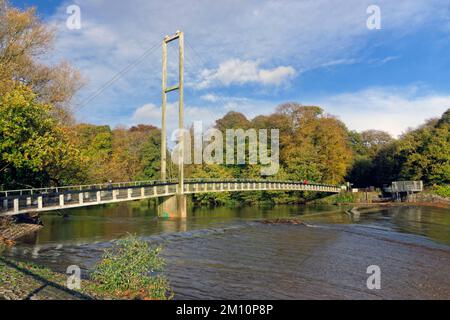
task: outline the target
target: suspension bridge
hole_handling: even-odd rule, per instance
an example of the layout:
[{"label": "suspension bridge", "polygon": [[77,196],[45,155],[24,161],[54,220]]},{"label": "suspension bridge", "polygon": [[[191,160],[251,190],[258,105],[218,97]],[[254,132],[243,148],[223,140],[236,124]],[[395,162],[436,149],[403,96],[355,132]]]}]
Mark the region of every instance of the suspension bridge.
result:
[{"label": "suspension bridge", "polygon": [[[178,182],[173,180],[165,181],[139,181],[123,183],[101,184],[32,189],[0,191],[0,199],[2,206],[0,210],[0,216],[13,215],[67,209],[137,200],[154,198],[173,199],[179,204],[180,200],[174,198],[191,194],[202,193],[231,192],[258,191],[308,191],[330,193],[339,193],[341,188],[333,185],[288,181],[266,180],[218,180],[196,179],[185,179],[184,188],[180,193]],[[184,216],[186,211],[181,206],[173,211],[169,208],[161,208],[160,216]],[[181,211],[180,215],[175,211]],[[162,200],[161,204],[166,203]]]},{"label": "suspension bridge", "polygon": [[[179,113],[178,125],[179,129],[184,129],[184,32],[177,31],[174,35],[166,36],[162,42],[162,109],[161,142],[161,181],[135,181],[131,182],[69,186],[0,191],[0,216],[16,215],[83,207],[137,200],[154,198],[158,199],[158,216],[186,217],[186,196],[190,194],[224,192],[265,191],[306,191],[330,193],[338,193],[342,190],[340,186],[314,183],[308,183],[304,181],[281,181],[264,179],[256,180],[244,180],[236,179],[232,180],[184,179],[184,164],[183,135],[179,136],[180,153],[177,160],[178,170],[177,180],[168,180],[166,176],[167,148],[166,120],[167,96],[170,92],[179,91]],[[171,86],[167,86],[167,55],[168,43],[178,40],[179,58],[179,71],[178,84]]]}]

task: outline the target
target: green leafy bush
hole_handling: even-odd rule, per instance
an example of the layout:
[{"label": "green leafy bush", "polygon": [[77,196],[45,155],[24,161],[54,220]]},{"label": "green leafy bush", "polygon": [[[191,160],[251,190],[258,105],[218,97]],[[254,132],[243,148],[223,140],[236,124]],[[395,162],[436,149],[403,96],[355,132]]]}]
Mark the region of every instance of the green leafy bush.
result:
[{"label": "green leafy bush", "polygon": [[353,193],[349,192],[341,192],[336,196],[335,201],[336,204],[343,203],[352,203],[357,202],[357,195]]},{"label": "green leafy bush", "polygon": [[170,299],[174,296],[169,286],[168,280],[163,276],[157,273],[163,271],[165,263],[163,259],[159,255],[161,247],[150,248],[147,242],[140,240],[135,236],[130,235],[127,238],[120,240],[110,249],[105,250],[101,260],[94,268],[92,278],[98,291],[118,297],[137,299],[150,299],[161,300]]},{"label": "green leafy bush", "polygon": [[450,198],[450,185],[443,185],[439,186],[435,186],[433,189],[433,193],[439,196],[443,197]]}]

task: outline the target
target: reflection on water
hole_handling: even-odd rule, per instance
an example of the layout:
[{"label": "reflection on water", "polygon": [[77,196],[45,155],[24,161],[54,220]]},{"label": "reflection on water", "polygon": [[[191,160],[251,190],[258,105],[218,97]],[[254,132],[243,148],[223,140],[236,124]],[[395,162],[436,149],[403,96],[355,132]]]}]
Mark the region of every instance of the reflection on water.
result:
[{"label": "reflection on water", "polygon": [[401,232],[410,233],[423,236],[438,242],[450,245],[450,210],[430,207],[425,207],[410,206],[406,207],[391,207],[365,214],[362,214],[358,223],[369,224],[388,229],[392,229]]},{"label": "reflection on water", "polygon": [[[62,244],[80,244],[98,241],[108,241],[122,237],[128,233],[134,233],[138,235],[148,235],[179,232],[227,225],[244,221],[249,221],[257,219],[284,217],[308,214],[329,213],[325,221],[349,222],[348,218],[344,213],[344,208],[340,209],[328,206],[311,207],[307,206],[252,207],[230,208],[225,207],[213,208],[191,208],[188,220],[172,219],[159,219],[156,214],[156,208],[145,201],[140,202],[124,203],[117,205],[87,207],[82,209],[66,210],[69,216],[65,218],[55,213],[43,215],[42,219],[45,227],[32,237],[26,239],[25,243],[45,245],[57,243]],[[341,214],[336,215],[332,214],[337,212]]]},{"label": "reflection on water", "polygon": [[[448,210],[424,207],[390,207],[372,211],[356,217],[347,213],[348,207],[324,206],[320,207],[304,206],[253,207],[231,208],[203,208],[191,210],[187,221],[156,218],[156,209],[146,201],[115,205],[72,210],[67,218],[52,214],[43,216],[44,228],[11,250],[7,254],[16,258],[33,261],[63,272],[67,266],[75,264],[87,270],[98,260],[105,248],[111,246],[111,240],[122,237],[128,233],[134,233],[153,243],[162,244],[167,262],[167,274],[174,288],[177,298],[215,298],[246,299],[271,298],[278,299],[309,298],[450,298],[450,249],[450,215]],[[372,264],[381,265],[386,290],[378,292],[367,291],[366,284],[366,267]],[[309,226],[264,225],[254,221],[261,219],[297,216]]]}]

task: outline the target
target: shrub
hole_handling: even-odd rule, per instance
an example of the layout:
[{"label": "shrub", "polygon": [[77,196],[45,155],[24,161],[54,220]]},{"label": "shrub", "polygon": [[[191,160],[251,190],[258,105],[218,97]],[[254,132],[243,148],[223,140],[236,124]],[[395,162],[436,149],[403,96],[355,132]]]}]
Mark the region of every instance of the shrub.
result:
[{"label": "shrub", "polygon": [[439,186],[435,186],[433,189],[433,193],[439,196],[443,197],[450,198],[450,185],[443,185]]},{"label": "shrub", "polygon": [[342,192],[338,194],[334,200],[335,205],[336,204],[345,203],[352,203],[357,202],[357,195],[353,193],[349,192]]},{"label": "shrub", "polygon": [[107,294],[122,298],[163,300],[172,298],[173,294],[167,279],[158,273],[163,271],[165,263],[163,259],[159,255],[161,248],[159,247],[150,248],[147,242],[140,240],[135,236],[130,235],[124,239],[120,240],[110,249],[106,249],[100,262],[94,268],[92,279],[94,282],[97,290],[104,294]]}]

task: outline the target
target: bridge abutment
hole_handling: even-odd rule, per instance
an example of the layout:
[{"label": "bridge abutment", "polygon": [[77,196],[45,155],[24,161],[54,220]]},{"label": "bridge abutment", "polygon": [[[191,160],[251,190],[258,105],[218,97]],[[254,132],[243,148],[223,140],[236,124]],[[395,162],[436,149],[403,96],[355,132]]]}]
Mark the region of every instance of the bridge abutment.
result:
[{"label": "bridge abutment", "polygon": [[186,195],[173,195],[175,196],[164,197],[158,198],[158,216],[166,218],[187,218],[187,200]]}]

